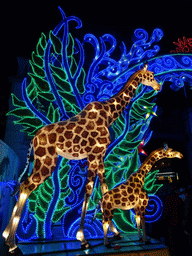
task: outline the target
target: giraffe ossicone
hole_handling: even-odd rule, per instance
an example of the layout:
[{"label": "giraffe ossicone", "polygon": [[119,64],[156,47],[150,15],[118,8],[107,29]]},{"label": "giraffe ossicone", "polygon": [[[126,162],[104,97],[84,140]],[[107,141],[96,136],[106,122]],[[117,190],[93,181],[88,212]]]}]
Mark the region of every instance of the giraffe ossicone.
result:
[{"label": "giraffe ossicone", "polygon": [[[87,158],[88,162],[88,168],[87,183],[85,189],[85,197],[82,209],[80,227],[77,233],[77,237],[81,242],[83,247],[87,248],[87,242],[85,239],[83,231],[84,221],[87,210],[89,199],[93,191],[95,175],[98,175],[101,185],[102,194],[106,193],[108,189],[105,179],[104,158],[106,150],[110,143],[110,136],[108,128],[122,113],[130,102],[140,82],[144,85],[152,87],[155,90],[160,90],[161,86],[154,78],[154,73],[147,70],[147,65],[145,65],[143,69],[139,70],[133,74],[119,92],[108,100],[101,102],[91,102],[77,115],[67,120],[47,125],[39,130],[32,141],[34,153],[34,167],[31,174],[20,186],[20,195],[26,194],[26,197],[24,201],[19,195],[17,206],[13,212],[8,225],[3,233],[4,238],[11,251],[17,247],[14,241],[15,234],[23,207],[29,195],[33,191],[49,177],[55,169],[58,155],[70,159],[77,160]],[[13,221],[15,217],[17,221]]]},{"label": "giraffe ossicone", "polygon": [[[147,242],[147,239],[145,227],[145,210],[148,204],[149,199],[147,194],[143,188],[144,181],[148,173],[152,168],[153,165],[159,160],[165,158],[177,158],[181,159],[183,156],[180,152],[174,151],[170,148],[161,148],[152,152],[147,158],[136,172],[130,175],[126,181],[120,185],[109,191],[103,195],[100,201],[103,220],[104,240],[104,244],[108,247],[110,247],[110,243],[108,242],[107,235],[108,228],[112,224],[113,214],[113,209],[129,210],[134,208],[136,216],[136,220],[138,232],[139,240],[142,241]],[[111,229],[117,237],[119,235],[119,231]],[[143,230],[143,238],[141,232],[141,226]]]}]

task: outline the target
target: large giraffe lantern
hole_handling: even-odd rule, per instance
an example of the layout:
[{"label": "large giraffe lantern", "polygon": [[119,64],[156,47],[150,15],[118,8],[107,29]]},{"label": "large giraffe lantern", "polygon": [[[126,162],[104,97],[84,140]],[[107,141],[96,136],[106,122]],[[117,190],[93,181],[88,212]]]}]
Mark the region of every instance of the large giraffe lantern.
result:
[{"label": "large giraffe lantern", "polygon": [[[143,188],[144,181],[148,173],[151,169],[154,164],[159,160],[165,158],[181,158],[184,156],[180,152],[174,151],[170,148],[161,148],[152,152],[143,163],[139,169],[139,170],[129,176],[129,177],[125,182],[104,194],[100,201],[103,220],[104,239],[104,243],[107,247],[111,247],[107,237],[108,226],[118,239],[119,235],[120,237],[119,233],[113,225],[112,226],[113,210],[116,209],[129,210],[134,208],[135,212],[139,239],[141,241],[147,242],[147,239],[145,227],[145,210],[148,204],[149,199],[147,194]],[[141,233],[141,225],[143,230],[143,239]]]},{"label": "large giraffe lantern", "polygon": [[101,185],[102,194],[106,193],[108,190],[105,180],[104,159],[105,153],[110,142],[110,137],[108,128],[121,114],[129,103],[140,83],[151,87],[155,90],[160,90],[161,87],[154,78],[154,73],[147,70],[147,65],[145,65],[143,69],[139,70],[132,75],[122,89],[117,94],[106,101],[102,102],[94,102],[90,103],[77,115],[67,120],[48,125],[39,130],[32,141],[34,153],[34,168],[31,174],[20,186],[20,191],[19,198],[14,208],[10,221],[3,234],[6,243],[12,252],[17,247],[15,243],[15,235],[23,207],[29,195],[52,174],[56,166],[58,154],[59,155],[68,159],[82,159],[87,158],[88,162],[88,171],[87,182],[85,190],[85,197],[82,209],[81,220],[80,227],[76,235],[77,239],[81,241],[82,247],[87,248],[89,245],[85,239],[83,231],[84,221],[87,210],[88,202],[93,190],[95,176],[98,175]]}]

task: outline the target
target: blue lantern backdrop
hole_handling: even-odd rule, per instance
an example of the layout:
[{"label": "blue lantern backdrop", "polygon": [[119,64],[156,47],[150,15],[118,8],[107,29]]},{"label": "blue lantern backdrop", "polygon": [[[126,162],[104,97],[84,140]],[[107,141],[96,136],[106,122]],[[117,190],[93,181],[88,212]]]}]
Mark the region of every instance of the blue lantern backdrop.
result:
[{"label": "blue lantern backdrop", "polygon": [[[22,96],[21,100],[12,93],[12,102],[15,108],[8,113],[17,117],[15,123],[23,126],[23,131],[32,137],[39,129],[45,125],[70,118],[82,110],[89,102],[106,100],[118,92],[132,74],[142,66],[144,61],[148,61],[148,69],[154,72],[158,82],[162,84],[166,81],[172,81],[171,89],[176,90],[184,86],[185,81],[191,80],[192,62],[192,54],[178,54],[155,57],[161,48],[155,44],[163,38],[163,32],[158,28],[154,30],[150,38],[147,32],[142,29],[135,29],[133,43],[129,51],[123,42],[120,46],[121,54],[118,60],[112,57],[117,46],[116,39],[108,33],[98,39],[93,34],[86,34],[82,43],[70,33],[71,20],[77,23],[76,29],[81,29],[82,23],[77,17],[67,17],[61,8],[59,8],[63,19],[47,37],[43,32],[36,46],[36,51],[32,53],[30,64],[31,71],[21,84]],[[74,238],[79,225],[87,172],[87,165],[86,160],[75,161],[59,158],[56,168],[51,177],[44,182],[40,187],[31,194],[22,216],[17,232],[17,237],[22,240],[41,238],[52,239],[52,227],[54,223],[62,223],[61,228],[65,238]],[[110,189],[126,180],[129,175],[138,169],[140,164],[139,149],[150,140],[152,133],[149,128],[151,120],[156,115],[157,107],[154,101],[155,91],[140,84],[130,104],[120,118],[114,123],[110,129],[111,138],[112,142],[108,148],[105,159],[106,180]],[[92,225],[91,220],[96,205],[101,196],[100,183],[96,180],[93,196],[90,201],[88,213],[85,222],[85,235],[95,238],[103,234],[101,222],[98,218]],[[135,226],[131,211],[127,213],[118,210],[114,218],[116,226],[124,232],[135,231]],[[158,204],[150,219],[151,204],[149,204],[147,221],[156,221],[162,213],[162,205],[158,198],[154,195],[150,198]],[[145,190],[151,194],[155,194],[161,185],[155,184],[155,172],[146,178]],[[91,44],[94,56],[92,61],[86,59],[89,55],[86,51],[87,44]],[[87,70],[85,67],[85,63],[91,63]]]}]

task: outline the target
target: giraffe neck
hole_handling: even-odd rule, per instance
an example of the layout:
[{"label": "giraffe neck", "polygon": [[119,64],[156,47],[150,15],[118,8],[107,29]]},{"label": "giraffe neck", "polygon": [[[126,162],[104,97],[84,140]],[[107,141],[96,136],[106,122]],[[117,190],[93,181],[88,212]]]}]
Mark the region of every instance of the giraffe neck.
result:
[{"label": "giraffe neck", "polygon": [[152,152],[143,163],[140,167],[138,171],[135,173],[141,174],[143,179],[143,183],[147,175],[151,170],[154,164],[159,160],[166,157],[165,154],[158,154],[160,153],[156,150],[157,151]]},{"label": "giraffe neck", "polygon": [[110,120],[108,126],[110,126],[122,113],[130,102],[135,93],[136,90],[140,82],[140,78],[138,78],[139,71],[138,71],[131,76],[127,82],[119,92],[108,100],[104,102],[104,105],[107,105],[109,109]]}]

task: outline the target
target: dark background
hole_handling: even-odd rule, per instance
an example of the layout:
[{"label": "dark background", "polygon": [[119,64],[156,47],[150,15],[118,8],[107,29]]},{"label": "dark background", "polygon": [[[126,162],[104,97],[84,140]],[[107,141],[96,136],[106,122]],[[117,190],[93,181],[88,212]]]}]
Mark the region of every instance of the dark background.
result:
[{"label": "dark background", "polygon": [[[184,36],[187,38],[192,37],[191,21],[192,7],[192,1],[171,0],[167,1],[95,1],[38,1],[8,1],[1,6],[1,78],[1,94],[0,98],[1,106],[1,130],[5,131],[6,117],[8,110],[8,100],[10,96],[11,88],[11,78],[16,76],[18,68],[17,57],[24,57],[30,60],[32,51],[34,51],[39,38],[42,32],[46,34],[56,26],[61,20],[61,15],[58,6],[62,8],[67,16],[75,16],[81,19],[83,24],[82,28],[75,32],[76,37],[81,41],[86,33],[91,33],[98,37],[106,33],[112,34],[117,40],[119,45],[123,40],[129,51],[132,44],[132,37],[135,29],[142,28],[146,30],[150,36],[155,28],[159,28],[163,30],[164,36],[158,44],[161,49],[158,55],[169,54],[171,50],[175,49],[173,42]],[[156,103],[159,107],[158,113],[159,117],[154,119],[151,126],[154,131],[153,137],[146,148],[149,153],[167,141],[171,147],[175,147],[178,150],[184,151],[185,143],[182,138],[183,124],[181,121],[182,113],[191,105],[191,93],[189,86],[176,92],[170,89],[170,83],[165,83],[162,91],[158,94]],[[1,133],[0,139],[4,140],[4,133]]]}]

